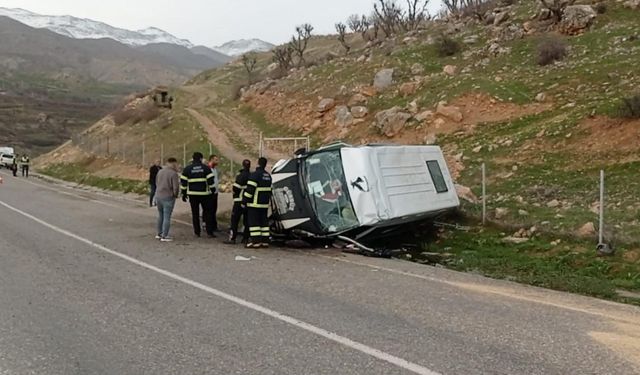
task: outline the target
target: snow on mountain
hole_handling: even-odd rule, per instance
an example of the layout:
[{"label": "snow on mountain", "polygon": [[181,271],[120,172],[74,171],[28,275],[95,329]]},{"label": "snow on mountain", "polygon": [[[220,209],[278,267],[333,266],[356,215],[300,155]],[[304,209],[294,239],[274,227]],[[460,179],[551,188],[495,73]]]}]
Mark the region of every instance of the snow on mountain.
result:
[{"label": "snow on mountain", "polygon": [[258,39],[242,39],[228,42],[220,46],[214,47],[212,48],[219,52],[229,56],[238,56],[244,54],[248,52],[264,52],[269,51],[276,46],[272,44]]},{"label": "snow on mountain", "polygon": [[4,8],[0,7],[0,16],[6,16],[34,28],[45,28],[62,35],[73,38],[80,39],[93,39],[110,38],[127,45],[138,46],[159,43],[170,43],[190,48],[194,45],[189,41],[184,39],[180,39],[160,29],[152,27],[143,30],[133,31],[114,27],[104,23],[88,19],[84,19],[71,16],[54,16],[42,15],[22,9],[18,9]]}]

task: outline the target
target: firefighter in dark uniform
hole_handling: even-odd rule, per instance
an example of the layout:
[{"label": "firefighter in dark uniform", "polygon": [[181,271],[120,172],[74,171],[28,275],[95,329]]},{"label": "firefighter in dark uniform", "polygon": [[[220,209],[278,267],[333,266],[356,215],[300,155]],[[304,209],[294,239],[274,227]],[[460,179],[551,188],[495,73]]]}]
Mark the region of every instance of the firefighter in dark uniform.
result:
[{"label": "firefighter in dark uniform", "polygon": [[18,167],[17,161],[18,157],[18,155],[15,155],[13,160],[11,168],[13,176],[13,177],[17,177]]},{"label": "firefighter in dark uniform", "polygon": [[249,228],[247,221],[246,206],[243,206],[243,198],[251,172],[250,169],[252,163],[248,160],[244,160],[242,164],[243,168],[238,174],[233,185],[233,205],[230,228],[229,239],[224,242],[227,244],[235,244],[237,239],[238,231],[241,217],[243,219],[244,229],[243,242],[247,242],[249,238]]},{"label": "firefighter in dark uniform", "polygon": [[258,162],[258,166],[255,172],[251,173],[248,180],[246,190],[243,197],[243,203],[247,208],[247,219],[250,238],[247,247],[252,248],[269,247],[270,231],[268,219],[268,213],[272,192],[272,180],[271,176],[266,170],[267,162],[266,158],[261,157]]},{"label": "firefighter in dark uniform", "polygon": [[181,190],[183,202],[189,201],[191,206],[193,226],[194,232],[197,237],[201,237],[200,207],[202,207],[202,215],[206,225],[206,229],[207,233],[210,238],[215,238],[214,231],[211,208],[212,207],[211,200],[212,199],[215,180],[212,171],[207,165],[202,163],[203,155],[197,151],[193,156],[192,164],[184,168],[181,178]]}]

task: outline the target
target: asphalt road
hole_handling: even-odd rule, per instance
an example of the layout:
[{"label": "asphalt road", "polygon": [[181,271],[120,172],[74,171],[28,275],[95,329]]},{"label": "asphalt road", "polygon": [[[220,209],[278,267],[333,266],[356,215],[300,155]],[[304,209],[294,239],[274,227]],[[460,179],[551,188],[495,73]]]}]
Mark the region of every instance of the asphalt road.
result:
[{"label": "asphalt road", "polygon": [[[4,184],[0,185],[0,374],[294,374],[640,374],[640,312],[638,308],[404,262],[340,254],[332,251],[250,250],[222,245],[218,240],[192,239],[190,227],[179,223],[173,227],[177,242],[162,245],[153,239],[155,211],[127,202],[80,192],[34,180],[15,179],[3,174]],[[249,261],[235,261],[236,256],[256,257]]]}]

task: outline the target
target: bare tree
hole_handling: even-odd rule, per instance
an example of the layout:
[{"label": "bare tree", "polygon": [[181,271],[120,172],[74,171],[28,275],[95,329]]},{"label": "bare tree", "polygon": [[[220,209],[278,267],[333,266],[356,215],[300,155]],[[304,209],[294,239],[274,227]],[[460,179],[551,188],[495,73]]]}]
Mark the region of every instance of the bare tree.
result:
[{"label": "bare tree", "polygon": [[396,2],[395,0],[377,0],[374,4],[374,12],[379,22],[379,26],[388,38],[398,31],[398,29],[402,27],[402,20],[404,16],[404,12]]},{"label": "bare tree", "polygon": [[293,36],[289,44],[297,56],[298,58],[298,66],[300,67],[305,64],[304,54],[306,50],[308,45],[308,41],[310,40],[312,31],[314,30],[313,26],[309,24],[305,24],[296,27],[296,35]]},{"label": "bare tree", "polygon": [[349,54],[351,48],[347,42],[346,40],[347,32],[347,26],[343,23],[340,22],[335,24],[336,31],[338,32],[338,39],[345,50],[345,54]]},{"label": "bare tree", "polygon": [[364,41],[370,41],[368,32],[370,27],[372,26],[372,23],[370,19],[366,15],[362,15],[361,21],[362,27],[360,32]]},{"label": "bare tree", "polygon": [[557,23],[561,21],[564,15],[565,9],[569,6],[574,4],[577,0],[540,0],[541,4],[550,11],[554,21]]},{"label": "bare tree", "polygon": [[242,62],[248,76],[248,83],[250,86],[253,82],[253,74],[256,68],[257,62],[257,55],[254,53],[250,52],[245,54],[242,57]]},{"label": "bare tree", "polygon": [[473,17],[481,21],[485,20],[488,11],[493,8],[499,3],[495,0],[442,0],[448,15],[463,17]]},{"label": "bare tree", "polygon": [[348,17],[347,24],[349,28],[352,32],[362,32],[364,27],[362,17],[366,17],[355,14],[354,14]]},{"label": "bare tree", "polygon": [[288,44],[283,46],[275,48],[273,51],[273,61],[278,64],[281,71],[286,72],[292,67],[293,63],[293,48]]},{"label": "bare tree", "polygon": [[406,30],[414,30],[418,28],[421,23],[430,18],[427,9],[430,0],[406,0],[407,4],[407,11],[406,16],[403,23]]},{"label": "bare tree", "polygon": [[463,1],[465,0],[442,0],[443,4],[447,11],[449,15],[458,15],[463,7]]},{"label": "bare tree", "polygon": [[382,21],[374,14],[373,15],[369,17],[369,19],[371,23],[371,32],[369,37],[371,41],[375,41],[378,40],[379,35],[381,28]]}]

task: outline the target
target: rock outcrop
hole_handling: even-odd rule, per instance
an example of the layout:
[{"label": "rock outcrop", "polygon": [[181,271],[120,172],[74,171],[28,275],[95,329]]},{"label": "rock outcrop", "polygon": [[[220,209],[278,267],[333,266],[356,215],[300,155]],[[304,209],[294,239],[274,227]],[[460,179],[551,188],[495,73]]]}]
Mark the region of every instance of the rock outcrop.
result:
[{"label": "rock outcrop", "polygon": [[374,126],[376,127],[381,134],[391,138],[395,136],[404,129],[405,125],[412,118],[411,114],[405,112],[399,107],[394,107],[390,109],[382,111],[376,114]]}]

